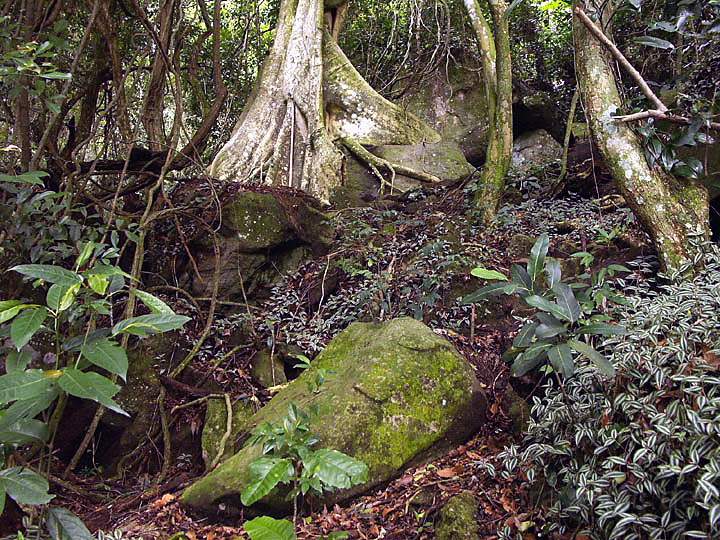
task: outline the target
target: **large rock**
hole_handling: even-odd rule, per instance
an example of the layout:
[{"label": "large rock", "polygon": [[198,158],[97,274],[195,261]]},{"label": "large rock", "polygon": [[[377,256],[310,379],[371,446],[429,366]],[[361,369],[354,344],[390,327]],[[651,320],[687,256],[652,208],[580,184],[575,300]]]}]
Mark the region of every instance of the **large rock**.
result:
[{"label": "large rock", "polygon": [[[317,202],[311,198],[293,191],[253,191],[248,190],[238,192],[222,207],[220,237],[220,272],[218,284],[218,294],[220,298],[241,298],[254,294],[259,288],[271,286],[283,273],[294,271],[307,256],[323,254],[329,247],[334,235],[334,230]],[[192,269],[188,271],[193,292],[196,296],[210,296],[213,288],[213,278],[216,262],[211,238],[202,238],[191,245],[199,275]]]},{"label": "large rock", "polygon": [[[310,419],[310,429],[321,440],[317,447],[337,449],[365,462],[369,468],[368,482],[351,490],[335,494],[324,502],[341,500],[387,481],[409,464],[428,456],[435,450],[467,438],[478,428],[484,417],[486,402],[471,367],[451,344],[414,319],[402,318],[384,323],[354,323],[335,338],[315,360],[313,366],[281,391],[249,420],[249,427],[265,422],[279,422],[292,402],[305,411],[318,410]],[[213,511],[221,503],[240,506],[240,494],[249,481],[249,464],[261,455],[259,446],[249,446],[242,449],[183,492],[182,501],[186,506]],[[327,369],[333,373],[318,391],[314,391],[314,369]],[[287,503],[273,500],[273,510],[284,510]]]},{"label": "large rock", "polygon": [[408,93],[406,104],[409,110],[427,122],[440,133],[443,141],[455,143],[459,148],[470,163],[478,163],[484,160],[488,131],[486,96],[478,71],[463,68],[454,64],[447,69],[438,70],[430,79]]},{"label": "large rock", "polygon": [[545,166],[554,162],[561,158],[562,154],[562,148],[560,144],[556,142],[548,132],[541,129],[520,134],[515,140],[513,145],[512,162],[512,168],[517,172],[523,173],[530,172],[532,168]]}]

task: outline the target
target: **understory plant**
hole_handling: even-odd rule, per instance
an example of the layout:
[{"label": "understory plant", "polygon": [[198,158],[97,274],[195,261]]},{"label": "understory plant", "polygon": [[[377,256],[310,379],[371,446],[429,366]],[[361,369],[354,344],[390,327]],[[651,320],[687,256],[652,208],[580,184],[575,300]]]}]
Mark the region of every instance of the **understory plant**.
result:
[{"label": "understory plant", "polygon": [[[55,436],[69,396],[90,400],[120,414],[126,414],[113,398],[121,388],[115,381],[117,377],[125,380],[128,368],[128,357],[119,340],[126,334],[141,336],[178,329],[188,321],[188,317],[176,314],[164,302],[148,293],[129,287],[129,276],[115,264],[116,252],[112,247],[96,242],[81,243],[72,271],[59,265],[37,264],[19,265],[9,269],[31,279],[36,290],[27,294],[36,301],[17,299],[0,300],[0,351],[4,360],[5,373],[0,376],[0,515],[7,497],[22,505],[45,505],[52,500],[47,479]],[[63,508],[49,508],[43,523],[52,537],[79,539],[93,538],[79,519]],[[117,320],[112,319],[114,302],[133,294],[149,308],[149,314]],[[32,468],[26,460],[38,454],[41,459]]]},{"label": "understory plant", "polygon": [[[261,445],[263,455],[250,464],[251,481],[241,494],[241,503],[249,507],[272,493],[280,485],[290,485],[290,490],[287,496],[293,500],[293,522],[262,516],[244,523],[245,529],[253,540],[259,540],[263,538],[295,539],[294,523],[297,519],[298,498],[309,493],[320,495],[324,492],[350,488],[368,481],[368,468],[366,464],[339,451],[326,448],[314,449],[319,441],[309,428],[310,415],[291,402],[284,418],[276,423],[265,422],[255,429],[246,446]],[[343,538],[342,533],[338,533],[330,537],[336,539]]]},{"label": "understory plant", "polygon": [[[553,370],[568,379],[574,374],[578,355],[588,358],[607,376],[614,376],[614,368],[607,358],[593,347],[589,339],[593,336],[624,335],[624,327],[608,323],[608,317],[597,309],[599,300],[608,296],[604,279],[591,279],[591,283],[580,282],[566,283],[563,279],[560,261],[548,256],[549,238],[545,232],[534,242],[526,268],[514,263],[509,277],[497,271],[478,267],[471,272],[475,277],[494,282],[463,298],[465,304],[482,302],[491,297],[504,294],[519,296],[525,306],[533,311],[532,315],[522,327],[513,341],[512,346],[505,354],[505,359],[512,362],[513,375],[521,376],[548,362]],[[625,268],[617,266],[612,272]],[[599,289],[605,291],[604,295],[599,295]]]},{"label": "understory plant", "polygon": [[547,379],[541,394],[534,398],[527,435],[521,445],[509,447],[499,458],[506,464],[505,477],[525,479],[531,483],[544,482],[545,533],[584,535],[599,539],[643,539],[716,538],[720,536],[720,319],[720,249],[711,245],[709,253],[693,263],[700,269],[691,281],[659,283],[653,279],[634,285],[617,280],[628,300],[619,310],[630,332],[610,337],[603,343],[618,374],[612,382],[602,376],[585,361],[580,362],[575,377],[564,382],[563,393],[555,380]]}]

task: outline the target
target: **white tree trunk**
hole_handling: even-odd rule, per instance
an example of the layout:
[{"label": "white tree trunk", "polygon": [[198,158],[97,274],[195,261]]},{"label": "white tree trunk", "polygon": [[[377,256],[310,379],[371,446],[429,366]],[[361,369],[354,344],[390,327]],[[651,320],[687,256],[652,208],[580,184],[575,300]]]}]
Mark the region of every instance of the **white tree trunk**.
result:
[{"label": "white tree trunk", "polygon": [[211,175],[224,181],[290,186],[304,190],[325,201],[343,181],[343,154],[334,143],[347,137],[368,145],[391,144],[410,144],[440,141],[440,135],[416,117],[386,100],[372,89],[353,67],[329,32],[324,29],[324,0],[282,0],[275,41],[250,98],[229,140],[215,157],[209,171]]}]

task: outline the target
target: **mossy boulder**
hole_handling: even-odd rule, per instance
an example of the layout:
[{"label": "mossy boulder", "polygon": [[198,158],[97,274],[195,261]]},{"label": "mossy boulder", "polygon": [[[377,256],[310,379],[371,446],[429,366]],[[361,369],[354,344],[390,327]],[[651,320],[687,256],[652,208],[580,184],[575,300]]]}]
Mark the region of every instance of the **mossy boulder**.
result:
[{"label": "mossy boulder", "polygon": [[228,423],[228,413],[226,401],[221,398],[208,399],[201,441],[202,451],[202,457],[208,470],[216,461],[222,446],[223,454],[220,460],[230,458],[234,452],[234,442],[240,434],[245,432],[249,420],[256,411],[254,406],[251,402],[241,400],[231,403],[231,412],[230,434],[226,439],[223,447],[223,439],[227,433]]},{"label": "mossy boulder", "polygon": [[458,494],[449,499],[441,509],[439,523],[436,529],[436,540],[479,540],[479,529],[476,515],[478,507],[477,501],[472,493],[466,491]]},{"label": "mossy boulder", "polygon": [[409,91],[404,101],[409,111],[417,115],[431,125],[441,136],[443,141],[453,142],[458,146],[468,161],[475,163],[483,161],[487,144],[488,128],[486,94],[476,65],[468,59],[461,59],[467,62],[467,66],[456,64],[438,70],[424,83]]},{"label": "mossy boulder", "polygon": [[[433,452],[465,439],[475,432],[485,417],[486,402],[472,368],[451,344],[420,322],[409,318],[402,318],[383,323],[355,323],[338,335],[314,361],[312,368],[302,373],[250,419],[249,428],[264,422],[280,422],[292,402],[305,411],[315,411],[310,420],[310,429],[320,440],[318,447],[340,450],[366,463],[369,468],[368,482],[350,490],[334,494],[321,502],[337,501],[367,490],[395,476],[406,466],[430,456]],[[221,503],[236,507],[240,506],[240,494],[249,481],[249,464],[261,455],[259,446],[247,446],[183,492],[182,502],[189,507],[212,511]],[[314,384],[316,369],[324,369],[333,373],[318,390]],[[287,502],[264,501],[269,510],[282,511],[287,509]]]},{"label": "mossy boulder", "polygon": [[[218,294],[221,299],[242,299],[255,294],[258,290],[272,286],[284,273],[294,271],[310,255],[320,255],[328,250],[334,237],[334,229],[317,201],[299,192],[279,189],[262,191],[245,190],[237,193],[224,203],[221,214],[219,237],[219,259]],[[216,262],[215,250],[210,237],[203,237],[194,241],[191,247],[196,264],[187,271],[193,293],[199,296],[210,296],[212,292]]]}]

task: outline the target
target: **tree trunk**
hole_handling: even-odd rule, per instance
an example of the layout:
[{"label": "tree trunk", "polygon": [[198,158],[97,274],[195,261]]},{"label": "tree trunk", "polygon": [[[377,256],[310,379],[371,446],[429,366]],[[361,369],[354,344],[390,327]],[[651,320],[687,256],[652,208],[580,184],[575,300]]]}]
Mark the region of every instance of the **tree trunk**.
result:
[{"label": "tree trunk", "polygon": [[[281,0],[275,41],[250,98],[229,140],[216,156],[210,168],[210,174],[224,181],[255,182],[300,188],[327,202],[333,190],[343,183],[343,154],[335,143],[348,138],[366,145],[392,144],[411,144],[440,141],[439,135],[417,118],[381,97],[362,78],[342,52],[330,33],[340,31],[343,2],[328,1],[327,6],[331,11],[327,19],[323,0]],[[323,29],[326,20],[331,26]]]},{"label": "tree trunk", "polygon": [[479,187],[475,195],[475,203],[483,223],[489,223],[494,219],[505,185],[505,179],[511,164],[513,141],[512,120],[512,74],[507,5],[504,0],[488,0],[493,22],[492,29],[483,14],[476,0],[464,0],[465,7],[476,35],[480,52],[487,97],[488,111],[490,122],[485,162],[480,175]]},{"label": "tree trunk", "polygon": [[[693,234],[708,235],[708,196],[705,188],[694,182],[680,182],[657,166],[651,168],[646,161],[640,140],[627,124],[616,122],[612,118],[623,106],[608,53],[601,44],[578,18],[574,16],[573,29],[575,44],[576,70],[582,99],[592,134],[624,198],[651,237],[664,269],[672,271],[693,260],[696,249],[689,239]],[[602,15],[603,28],[607,28],[612,14],[609,6]],[[587,2],[587,9],[598,12],[595,6]]]}]

